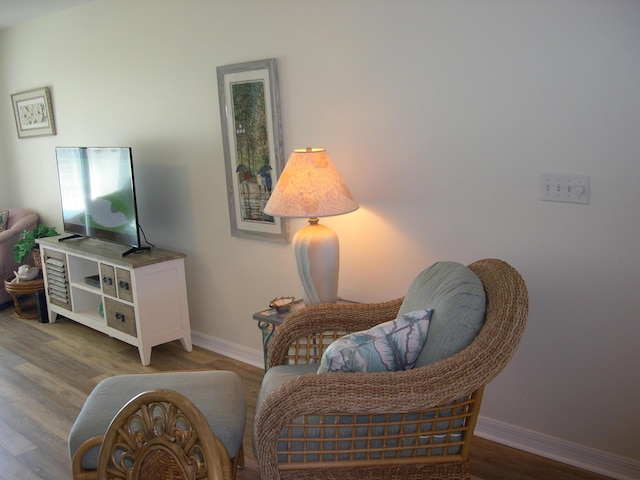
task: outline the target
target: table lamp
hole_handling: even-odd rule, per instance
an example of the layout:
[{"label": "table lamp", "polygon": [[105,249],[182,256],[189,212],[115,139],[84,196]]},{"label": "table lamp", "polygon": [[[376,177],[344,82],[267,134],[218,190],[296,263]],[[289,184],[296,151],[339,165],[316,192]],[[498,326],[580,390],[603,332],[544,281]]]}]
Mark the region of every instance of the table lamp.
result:
[{"label": "table lamp", "polygon": [[308,217],[309,224],[298,231],[293,237],[292,244],[300,284],[305,304],[334,303],[338,300],[339,249],[338,237],[335,232],[327,226],[319,224],[319,217],[339,215],[354,211],[359,207],[324,148],[306,148],[293,151],[264,209],[265,214],[282,217]]}]

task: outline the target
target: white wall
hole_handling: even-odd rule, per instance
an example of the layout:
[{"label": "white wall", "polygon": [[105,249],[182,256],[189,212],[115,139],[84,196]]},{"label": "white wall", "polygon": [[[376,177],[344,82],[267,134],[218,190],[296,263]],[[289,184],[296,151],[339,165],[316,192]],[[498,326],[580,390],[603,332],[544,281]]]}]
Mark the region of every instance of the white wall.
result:
[{"label": "white wall", "polygon": [[[7,184],[8,184],[7,180],[5,176],[0,176],[0,205],[3,205],[4,208],[10,205],[9,194]],[[0,162],[1,170],[7,172],[6,162],[0,152]]]},{"label": "white wall", "polygon": [[[101,0],[0,32],[0,153],[9,164],[11,203],[36,209],[47,222],[60,225],[54,145],[129,145],[134,148],[142,223],[150,242],[186,252],[192,328],[199,333],[252,350],[261,349],[259,333],[251,316],[276,295],[298,294],[289,246],[232,237],[229,231],[215,66],[273,57],[278,59],[285,151],[310,145],[326,147],[362,207],[356,213],[324,220],[338,232],[341,242],[341,296],[366,302],[401,296],[416,273],[436,260],[449,259],[466,263],[482,257],[502,257],[523,273],[530,290],[530,318],[525,337],[511,365],[486,391],[482,416],[640,463],[639,366],[640,312],[639,295],[640,179],[640,1],[561,0],[460,2],[359,0],[314,2],[306,1]],[[9,93],[50,85],[59,135],[19,140],[15,135]],[[538,176],[542,172],[587,174],[592,180],[589,206],[539,201]]]}]

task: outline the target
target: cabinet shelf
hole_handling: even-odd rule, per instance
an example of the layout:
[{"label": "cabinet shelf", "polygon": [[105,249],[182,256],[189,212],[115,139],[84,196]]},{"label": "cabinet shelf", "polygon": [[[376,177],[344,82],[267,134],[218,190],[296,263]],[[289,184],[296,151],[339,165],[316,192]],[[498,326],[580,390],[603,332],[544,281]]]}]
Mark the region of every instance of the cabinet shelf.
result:
[{"label": "cabinet shelf", "polygon": [[71,282],[71,287],[91,293],[96,293],[94,294],[100,295],[102,294],[101,289],[98,287],[92,286],[87,284],[83,282],[82,283],[78,282]]},{"label": "cabinet shelf", "polygon": [[[79,311],[75,313],[83,317],[88,322],[92,322],[97,325],[101,326],[106,325],[104,317],[100,315],[96,307],[95,311],[90,309]],[[89,324],[87,323],[87,327]]]}]

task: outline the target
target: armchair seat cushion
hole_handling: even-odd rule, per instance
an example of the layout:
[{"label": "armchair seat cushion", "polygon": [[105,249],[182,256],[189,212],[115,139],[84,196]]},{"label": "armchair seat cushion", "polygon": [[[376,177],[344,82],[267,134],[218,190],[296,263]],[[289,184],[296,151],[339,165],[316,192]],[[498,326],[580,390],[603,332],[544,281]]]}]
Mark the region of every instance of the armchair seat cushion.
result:
[{"label": "armchair seat cushion", "polygon": [[433,309],[427,339],[415,366],[419,367],[440,361],[457,353],[469,345],[478,334],[483,324],[486,310],[486,300],[483,285],[477,275],[466,266],[456,262],[438,262],[421,272],[412,282],[399,311],[399,315],[422,309]]},{"label": "armchair seat cushion", "polygon": [[265,374],[263,378],[260,391],[257,400],[256,411],[257,411],[265,398],[273,391],[290,380],[298,377],[298,376],[310,373],[316,373],[318,368],[318,364],[314,363],[310,364],[281,365],[270,368]]},{"label": "armchair seat cushion", "polygon": [[[275,366],[267,370],[263,378],[260,390],[258,394],[255,411],[258,411],[264,400],[269,394],[277,389],[282,385],[293,379],[305,374],[315,374],[318,368],[318,364],[312,363],[310,364],[303,364],[281,365]],[[255,449],[255,441],[254,444],[254,452],[257,456]]]}]

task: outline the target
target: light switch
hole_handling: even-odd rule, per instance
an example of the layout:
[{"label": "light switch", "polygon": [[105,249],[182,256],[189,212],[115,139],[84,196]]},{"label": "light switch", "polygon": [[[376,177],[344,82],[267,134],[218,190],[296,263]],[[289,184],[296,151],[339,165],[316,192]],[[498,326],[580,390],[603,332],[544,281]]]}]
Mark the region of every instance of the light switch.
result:
[{"label": "light switch", "polygon": [[554,174],[546,173],[540,175],[540,196],[542,201],[549,201],[575,203],[585,204],[589,204],[589,176],[583,175],[561,174]]}]

